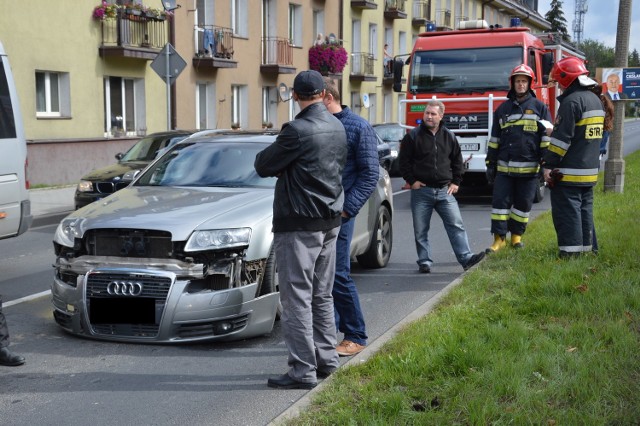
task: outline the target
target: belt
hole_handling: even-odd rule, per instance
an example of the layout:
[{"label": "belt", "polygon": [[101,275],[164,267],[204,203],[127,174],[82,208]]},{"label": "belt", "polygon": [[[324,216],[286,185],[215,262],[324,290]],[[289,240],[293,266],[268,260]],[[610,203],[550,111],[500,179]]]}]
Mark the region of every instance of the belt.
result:
[{"label": "belt", "polygon": [[449,185],[449,183],[443,184],[430,184],[426,183],[425,186],[430,188],[439,189],[443,189],[448,187]]}]

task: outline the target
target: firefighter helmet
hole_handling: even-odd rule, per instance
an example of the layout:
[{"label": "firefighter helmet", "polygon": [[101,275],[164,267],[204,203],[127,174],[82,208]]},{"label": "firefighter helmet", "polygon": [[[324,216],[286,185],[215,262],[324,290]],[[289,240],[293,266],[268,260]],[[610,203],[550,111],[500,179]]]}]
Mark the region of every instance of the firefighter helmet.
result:
[{"label": "firefighter helmet", "polygon": [[531,84],[534,80],[535,76],[533,71],[528,65],[522,64],[517,66],[512,70],[512,71],[510,75],[510,82],[513,83],[513,77],[517,75],[522,75],[526,76],[530,78],[530,82]]},{"label": "firefighter helmet", "polygon": [[570,86],[580,75],[588,75],[589,73],[584,63],[581,59],[574,57],[568,57],[562,59],[555,64],[554,65],[551,71],[551,78],[560,84],[561,87],[566,88]]}]

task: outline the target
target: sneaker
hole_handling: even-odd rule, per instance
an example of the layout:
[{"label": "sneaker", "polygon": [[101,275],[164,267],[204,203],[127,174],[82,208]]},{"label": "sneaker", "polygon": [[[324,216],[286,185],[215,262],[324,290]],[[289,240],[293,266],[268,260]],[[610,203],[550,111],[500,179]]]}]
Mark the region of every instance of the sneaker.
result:
[{"label": "sneaker", "polygon": [[336,348],[337,353],[341,356],[352,356],[357,354],[364,350],[366,346],[364,346],[348,340],[343,340]]},{"label": "sneaker", "polygon": [[422,273],[430,273],[431,271],[429,265],[425,264],[420,264],[419,267],[419,272]]},{"label": "sneaker", "polygon": [[470,269],[472,267],[480,262],[485,256],[485,252],[480,252],[478,253],[473,255],[463,268],[466,271]]}]

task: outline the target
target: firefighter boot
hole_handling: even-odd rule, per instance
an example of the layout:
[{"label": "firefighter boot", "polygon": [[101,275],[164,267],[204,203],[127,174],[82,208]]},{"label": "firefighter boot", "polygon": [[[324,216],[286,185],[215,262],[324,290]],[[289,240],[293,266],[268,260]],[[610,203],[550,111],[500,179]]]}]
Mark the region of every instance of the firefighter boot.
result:
[{"label": "firefighter boot", "polygon": [[513,248],[519,249],[524,247],[524,245],[522,241],[521,240],[522,236],[521,235],[513,234],[511,236],[511,244]]},{"label": "firefighter boot", "polygon": [[499,250],[504,247],[505,247],[506,244],[504,235],[494,234],[494,241],[490,248],[486,248],[485,253],[490,254],[495,252]]}]

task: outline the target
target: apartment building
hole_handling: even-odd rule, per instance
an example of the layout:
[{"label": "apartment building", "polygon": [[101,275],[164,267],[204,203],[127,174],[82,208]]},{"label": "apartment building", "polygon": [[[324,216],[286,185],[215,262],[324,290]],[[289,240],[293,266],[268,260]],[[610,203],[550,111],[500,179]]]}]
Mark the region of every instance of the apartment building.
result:
[{"label": "apartment building", "polygon": [[[59,0],[55,2],[29,1],[5,7],[0,16],[0,38],[9,54],[21,102],[29,155],[29,178],[33,184],[73,184],[88,171],[113,163],[115,153],[126,151],[140,136],[169,128],[196,129],[238,127],[252,130],[267,125],[278,128],[297,114],[297,104],[288,100],[295,74],[309,68],[309,49],[317,43],[326,43],[346,49],[348,62],[342,71],[330,75],[339,80],[344,103],[373,123],[396,121],[398,100],[404,95],[392,91],[393,77],[385,69],[384,44],[391,56],[409,53],[416,37],[423,31],[455,29],[462,19],[485,19],[491,24],[509,25],[510,17],[517,16],[535,31],[547,30],[550,26],[537,12],[537,0],[177,0],[178,7],[169,14],[163,12],[163,1],[118,0],[92,1]],[[173,45],[171,86],[167,92],[166,79],[157,55],[169,44]]]}]

